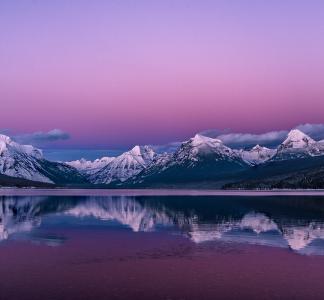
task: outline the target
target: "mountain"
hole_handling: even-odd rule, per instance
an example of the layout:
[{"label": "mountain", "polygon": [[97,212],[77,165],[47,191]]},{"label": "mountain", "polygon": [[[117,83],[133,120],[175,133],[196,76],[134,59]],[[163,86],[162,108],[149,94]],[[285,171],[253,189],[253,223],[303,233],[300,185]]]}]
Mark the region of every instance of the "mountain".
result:
[{"label": "mountain", "polygon": [[13,177],[17,177],[41,182],[54,183],[50,179],[39,171],[41,168],[40,161],[42,158],[42,154],[41,150],[35,148],[29,145],[21,145],[11,140],[8,136],[0,135],[0,173],[9,176]]},{"label": "mountain", "polygon": [[290,131],[287,137],[283,143],[277,148],[277,152],[271,160],[281,160],[301,158],[306,158],[312,156],[324,155],[324,146],[323,142],[317,142],[301,131],[296,129]]},{"label": "mountain", "polygon": [[93,174],[97,172],[101,169],[106,166],[112,161],[116,158],[114,157],[102,157],[102,158],[92,161],[86,160],[83,158],[79,160],[71,161],[65,163],[75,168],[80,172],[89,175]]},{"label": "mountain", "polygon": [[90,175],[89,178],[90,182],[96,184],[103,184],[116,183],[123,182],[139,173],[149,165],[153,160],[156,154],[151,147],[147,146],[135,146],[135,147],[110,161],[109,163],[98,171]]},{"label": "mountain", "polygon": [[[62,163],[54,162],[49,161],[43,158],[42,151],[29,145],[21,145],[11,140],[8,136],[0,135],[0,174],[11,177],[25,179],[30,181],[54,184],[85,183],[86,181],[75,168]],[[3,181],[8,181],[8,177]],[[10,180],[10,183],[14,181]]]},{"label": "mountain", "polygon": [[132,178],[125,183],[131,186],[133,185],[142,186],[161,186],[166,185],[170,186],[182,184],[183,185],[199,182],[211,182],[223,179],[233,173],[243,170],[248,167],[248,163],[244,162],[237,152],[224,145],[220,140],[207,137],[197,134],[192,138],[181,144],[180,148],[173,154],[165,154],[156,158],[151,164],[134,178]]},{"label": "mountain", "polygon": [[277,149],[270,149],[258,145],[249,150],[234,150],[227,147],[219,140],[198,135],[181,145],[179,149],[173,154],[165,154],[158,157],[144,170],[135,177],[126,182],[126,187],[180,187],[221,188],[324,188],[324,141],[315,141],[297,129],[289,132],[287,137]]},{"label": "mountain", "polygon": [[289,132],[287,138],[278,147],[272,158],[257,166],[255,166],[240,175],[240,179],[224,185],[224,188],[235,189],[256,189],[290,188],[294,189],[299,188],[311,189],[324,188],[324,145],[323,141],[317,142],[299,130],[295,129]]},{"label": "mountain", "polygon": [[242,159],[247,163],[253,166],[254,165],[258,165],[263,163],[269,160],[275,155],[277,151],[274,149],[270,149],[266,147],[263,147],[259,145],[256,145],[256,146],[249,150],[238,150],[238,152]]},{"label": "mountain", "polygon": [[257,145],[251,149],[231,149],[220,140],[198,134],[181,144],[174,153],[156,154],[150,146],[136,146],[132,149],[116,157],[105,157],[91,161],[82,159],[65,163],[48,161],[42,156],[42,151],[29,145],[20,145],[4,135],[0,135],[0,186],[41,186],[40,183],[52,185],[69,186],[90,186],[94,187],[100,185],[104,187],[117,188],[163,187],[168,188],[176,187],[191,188],[297,188],[324,188],[324,141],[316,141],[298,129],[294,129],[289,132],[285,140],[275,149],[271,149]]}]

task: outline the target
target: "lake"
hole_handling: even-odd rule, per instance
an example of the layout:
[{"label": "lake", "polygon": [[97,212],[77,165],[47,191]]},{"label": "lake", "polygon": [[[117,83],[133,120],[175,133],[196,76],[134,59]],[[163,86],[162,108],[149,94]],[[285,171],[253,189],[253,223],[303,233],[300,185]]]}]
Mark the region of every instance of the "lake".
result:
[{"label": "lake", "polygon": [[320,192],[285,191],[268,193],[246,192],[139,190],[118,191],[68,190],[9,190],[0,190],[0,294],[0,299],[205,299],[323,299],[324,289],[324,195]]}]

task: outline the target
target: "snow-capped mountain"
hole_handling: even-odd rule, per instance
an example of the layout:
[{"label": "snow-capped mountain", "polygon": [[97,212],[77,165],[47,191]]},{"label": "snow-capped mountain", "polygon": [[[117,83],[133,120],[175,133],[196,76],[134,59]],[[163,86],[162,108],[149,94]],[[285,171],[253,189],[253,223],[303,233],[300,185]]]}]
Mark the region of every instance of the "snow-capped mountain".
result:
[{"label": "snow-capped mountain", "polygon": [[[293,172],[297,172],[300,170],[310,170],[322,163],[324,156],[324,141],[316,142],[298,129],[290,131],[283,143],[276,149],[271,149],[257,145],[250,150],[242,150],[232,149],[223,144],[221,140],[207,137],[198,134],[180,145],[179,149],[172,154],[164,154],[156,157],[151,164],[136,176],[125,183],[129,186],[168,186],[185,185],[194,183],[200,187],[206,186],[221,187],[230,182],[240,182],[240,181],[265,179],[271,176],[282,176],[276,180],[281,180],[285,174],[291,174],[290,182],[294,177]],[[296,164],[292,163],[281,165],[285,162],[289,162],[297,158],[304,158],[303,163]],[[318,186],[318,180],[310,182],[307,186]],[[253,167],[258,165],[258,169]]]},{"label": "snow-capped mountain", "polygon": [[301,131],[297,129],[292,129],[288,134],[286,139],[275,149],[271,149],[257,145],[250,150],[238,150],[243,160],[252,165],[257,165],[262,164],[268,161],[285,160],[299,158],[307,158],[307,157],[324,155],[324,141],[317,142],[307,135]]},{"label": "snow-capped mountain", "polygon": [[94,161],[87,160],[83,158],[79,160],[77,160],[66,162],[66,164],[71,166],[75,168],[82,173],[89,174],[93,174],[97,172],[101,169],[106,166],[116,158],[114,157],[102,157],[102,158],[94,160]]},{"label": "snow-capped mountain", "polygon": [[310,146],[315,144],[316,142],[311,138],[307,135],[301,131],[297,129],[294,129],[289,132],[287,137],[285,141],[282,143],[281,148],[306,148]]},{"label": "snow-capped mountain", "polygon": [[151,147],[147,146],[136,146],[129,151],[128,151],[115,158],[105,166],[98,171],[99,172],[94,173],[89,177],[91,182],[97,184],[108,184],[112,182],[123,182],[128,179],[138,174],[150,164],[153,160],[156,154]]},{"label": "snow-capped mountain", "polygon": [[[271,149],[257,145],[249,150],[232,149],[224,144],[221,140],[212,138],[197,134],[192,138],[180,144],[179,148],[173,153],[156,154],[150,146],[136,146],[132,149],[116,157],[105,157],[91,161],[83,159],[62,163],[49,161],[43,158],[42,151],[29,145],[20,145],[4,135],[0,135],[0,174],[12,177],[47,183],[64,184],[112,184],[126,187],[143,186],[172,186],[197,184],[201,187],[215,187],[219,188],[231,183],[237,183],[241,187],[248,180],[256,182],[262,180],[272,180],[276,187],[285,186],[283,180],[285,175],[289,176],[289,182],[293,185],[297,172],[303,171],[303,174],[311,174],[311,183],[301,179],[307,187],[316,187],[321,186],[319,177],[322,172],[321,167],[324,161],[324,141],[316,141],[299,130],[295,129],[290,131],[285,140],[275,149]],[[301,159],[298,164],[293,163],[293,159]],[[263,182],[264,186],[268,186],[268,182]],[[280,181],[276,186],[276,180]]]},{"label": "snow-capped mountain", "polygon": [[241,156],[244,161],[251,165],[258,165],[263,163],[270,159],[276,154],[276,150],[274,149],[270,149],[266,147],[263,147],[259,145],[256,145],[256,146],[249,150],[238,150],[239,155]]},{"label": "snow-capped mountain", "polygon": [[324,155],[324,146],[322,142],[317,142],[307,135],[301,131],[297,129],[292,129],[288,134],[287,138],[283,142],[277,149],[277,153],[273,158],[273,160],[282,160],[298,158],[303,158],[311,156],[317,156]]},{"label": "snow-capped mountain", "polygon": [[157,155],[154,159],[144,170],[140,172],[138,178],[134,178],[134,182],[142,183],[145,178],[150,176],[153,174],[158,174],[168,169],[169,164],[172,163],[173,153],[162,153],[164,154]]},{"label": "snow-capped mountain", "polygon": [[8,136],[0,135],[0,173],[9,176],[23,178],[36,181],[51,183],[53,183],[53,181],[43,174],[40,170],[42,168],[40,162],[43,158],[41,150],[35,148],[29,145],[21,145],[11,140]]},{"label": "snow-capped mountain", "polygon": [[199,180],[213,180],[231,172],[238,171],[244,169],[247,165],[237,152],[226,146],[218,139],[211,138],[198,134],[187,141],[182,143],[178,150],[172,154],[165,154],[158,157],[144,170],[137,176],[133,179],[132,177],[130,184],[154,183],[159,182],[163,184],[175,184],[178,182],[187,182]]},{"label": "snow-capped mountain", "polygon": [[49,183],[60,183],[83,182],[85,181],[75,169],[65,164],[54,162],[50,162],[43,158],[42,151],[30,145],[21,145],[11,140],[8,136],[0,135],[0,174],[3,174],[12,177],[27,179],[33,181]]},{"label": "snow-capped mountain", "polygon": [[224,145],[222,141],[218,139],[211,138],[198,134],[197,134],[188,141],[183,143],[180,148],[176,153],[176,157],[177,163],[187,162],[190,161],[194,163],[198,161],[201,156],[205,156],[210,154],[217,155],[216,160],[224,160],[231,159],[235,160],[239,158],[235,151],[228,147]]}]

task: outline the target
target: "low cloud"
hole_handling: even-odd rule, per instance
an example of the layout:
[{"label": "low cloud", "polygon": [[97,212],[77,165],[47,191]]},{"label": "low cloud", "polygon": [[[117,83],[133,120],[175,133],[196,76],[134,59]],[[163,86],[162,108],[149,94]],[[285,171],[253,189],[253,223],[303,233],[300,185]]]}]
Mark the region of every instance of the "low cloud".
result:
[{"label": "low cloud", "polygon": [[274,146],[280,144],[286,137],[288,133],[288,131],[283,130],[279,131],[273,131],[261,134],[241,133],[235,133],[223,134],[216,137],[224,142],[222,143],[232,146],[237,146],[246,147],[258,144],[263,145],[270,146]]},{"label": "low cloud", "polygon": [[6,128],[2,128],[1,130],[0,128],[0,134],[7,135],[9,135],[11,132],[11,130]]},{"label": "low cloud", "polygon": [[316,140],[320,140],[324,139],[324,124],[311,124],[307,123],[297,126],[296,128],[309,135],[314,139]]},{"label": "low cloud", "polygon": [[[218,134],[221,131],[217,130],[207,130],[200,133],[210,137],[221,139],[226,145],[233,147],[250,147],[259,144],[264,146],[273,147],[278,146],[287,136],[290,130],[285,130],[271,131],[264,133],[260,134],[246,133],[230,133],[230,132]],[[311,137],[316,140],[320,140],[324,139],[324,124],[315,124],[305,123],[307,124],[302,124],[295,127]]]},{"label": "low cloud", "polygon": [[25,144],[29,144],[40,145],[46,144],[52,142],[70,139],[70,135],[66,132],[63,131],[59,129],[54,129],[47,132],[44,132],[40,131],[28,134],[23,134],[14,136],[14,138],[17,142]]},{"label": "low cloud", "polygon": [[172,142],[167,144],[161,145],[150,145],[150,146],[155,152],[160,153],[170,153],[174,152],[178,149],[181,144],[181,142]]},{"label": "low cloud", "polygon": [[209,130],[205,130],[198,133],[200,134],[211,138],[217,138],[222,135],[231,134],[231,130],[229,129],[222,130],[216,129],[207,129]]}]

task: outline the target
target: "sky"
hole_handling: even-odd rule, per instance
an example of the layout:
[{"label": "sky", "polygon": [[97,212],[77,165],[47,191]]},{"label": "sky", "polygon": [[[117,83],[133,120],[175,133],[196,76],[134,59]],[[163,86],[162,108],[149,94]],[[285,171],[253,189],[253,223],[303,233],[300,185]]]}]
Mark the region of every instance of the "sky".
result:
[{"label": "sky", "polygon": [[198,132],[215,129],[220,132],[250,134],[287,130],[302,124],[324,124],[324,1],[310,0],[301,1],[295,0],[252,0],[246,1],[188,0],[138,1],[60,0],[53,1],[39,0],[0,0],[0,105],[1,109],[0,130],[28,142],[38,138],[38,144],[46,148],[69,149],[127,149],[136,144],[163,144],[186,139]]}]

